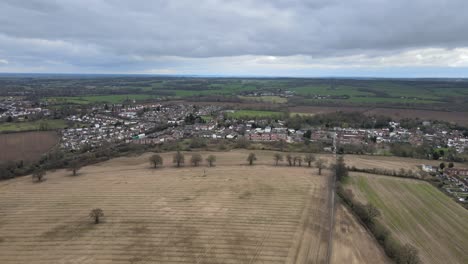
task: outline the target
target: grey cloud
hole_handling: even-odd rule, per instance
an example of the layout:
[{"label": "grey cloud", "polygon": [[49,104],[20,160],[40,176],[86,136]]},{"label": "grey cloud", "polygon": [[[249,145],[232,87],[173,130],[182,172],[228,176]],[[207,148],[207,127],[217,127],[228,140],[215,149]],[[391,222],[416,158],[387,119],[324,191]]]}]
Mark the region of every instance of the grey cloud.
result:
[{"label": "grey cloud", "polygon": [[[445,48],[468,47],[468,36],[465,32],[468,27],[468,0],[330,0],[197,0],[145,1],[103,0],[21,1],[5,0],[0,3],[0,57],[10,62],[19,61],[24,57],[64,62],[79,67],[97,67],[115,64],[137,64],[133,57],[149,58],[161,56],[174,56],[198,58],[251,55],[270,55],[277,56],[308,55],[314,57],[328,57],[361,54],[373,56],[413,49],[435,47]],[[147,60],[157,63],[153,58]]]}]

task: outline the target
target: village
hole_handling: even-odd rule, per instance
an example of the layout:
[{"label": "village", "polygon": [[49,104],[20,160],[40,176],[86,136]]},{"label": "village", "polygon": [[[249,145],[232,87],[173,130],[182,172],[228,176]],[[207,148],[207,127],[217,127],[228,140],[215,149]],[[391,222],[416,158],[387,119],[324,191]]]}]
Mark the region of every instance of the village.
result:
[{"label": "village", "polygon": [[41,117],[50,115],[49,109],[36,105],[30,101],[24,100],[20,98],[16,97],[0,97],[0,120],[4,120],[6,122],[11,122],[14,120],[20,121],[37,119]]},{"label": "village", "polygon": [[[78,124],[82,127],[63,129],[62,134],[62,148],[75,150],[84,145],[98,146],[104,142],[122,142],[142,144],[158,144],[183,138],[227,139],[232,140],[243,138],[250,141],[263,142],[269,142],[284,141],[288,143],[317,142],[328,144],[335,136],[339,145],[373,145],[382,146],[395,143],[409,143],[413,146],[419,146],[423,144],[429,144],[437,148],[454,150],[458,153],[463,153],[468,146],[468,139],[461,131],[440,129],[436,126],[431,127],[431,133],[423,132],[423,129],[406,129],[396,122],[389,122],[387,127],[375,129],[331,127],[333,128],[306,126],[299,129],[294,129],[287,126],[287,121],[270,118],[235,118],[230,115],[234,110],[224,108],[220,106],[202,106],[187,104],[155,104],[143,105],[123,106],[119,105],[95,107],[88,114],[68,116],[67,120]],[[431,122],[423,122],[422,126],[431,126]]]}]

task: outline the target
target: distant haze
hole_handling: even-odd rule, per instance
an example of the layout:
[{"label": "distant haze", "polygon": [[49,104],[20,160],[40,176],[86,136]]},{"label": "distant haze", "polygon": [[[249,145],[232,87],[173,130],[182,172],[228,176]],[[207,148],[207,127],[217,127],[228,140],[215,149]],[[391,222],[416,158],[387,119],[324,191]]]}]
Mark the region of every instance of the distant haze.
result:
[{"label": "distant haze", "polygon": [[464,0],[223,0],[63,0],[59,1],[45,0],[1,0],[0,5],[0,72],[67,73],[100,73],[259,76],[305,76],[418,77],[468,77],[468,1]]}]

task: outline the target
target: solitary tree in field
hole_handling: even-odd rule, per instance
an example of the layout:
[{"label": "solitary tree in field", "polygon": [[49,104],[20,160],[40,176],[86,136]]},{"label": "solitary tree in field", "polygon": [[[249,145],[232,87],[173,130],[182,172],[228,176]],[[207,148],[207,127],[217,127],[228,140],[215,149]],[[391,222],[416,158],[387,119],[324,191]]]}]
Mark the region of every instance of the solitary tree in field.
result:
[{"label": "solitary tree in field", "polygon": [[249,163],[249,165],[253,165],[254,161],[258,160],[257,159],[255,154],[254,153],[250,153],[248,156],[247,160]]},{"label": "solitary tree in field", "polygon": [[310,153],[308,154],[306,154],[305,158],[304,156],[304,160],[308,165],[308,167],[311,167],[312,162],[314,162],[316,160],[314,155]]},{"label": "solitary tree in field", "polygon": [[279,153],[275,153],[274,156],[275,165],[278,166],[278,163],[281,161],[283,161],[283,156]]},{"label": "solitary tree in field", "polygon": [[38,169],[34,171],[32,175],[32,179],[38,181],[36,182],[41,182],[45,176],[46,175],[46,171],[42,169]]},{"label": "solitary tree in field", "polygon": [[442,162],[441,164],[440,162],[439,168],[443,171],[446,166],[444,162]]},{"label": "solitary tree in field", "polygon": [[214,164],[216,161],[216,156],[214,155],[209,155],[206,159],[207,162],[209,166],[210,167],[214,166]]},{"label": "solitary tree in field", "polygon": [[454,167],[454,163],[452,162],[451,161],[448,165],[448,168],[453,168]]},{"label": "solitary tree in field", "polygon": [[202,156],[200,154],[196,153],[197,154],[193,154],[191,158],[191,164],[196,167],[199,166],[199,165],[202,161]]},{"label": "solitary tree in field", "polygon": [[298,166],[301,166],[302,164],[302,160],[303,160],[301,156],[298,156],[294,157],[294,163],[295,165],[297,161]]},{"label": "solitary tree in field", "polygon": [[288,163],[289,166],[292,166],[293,164],[293,158],[289,153],[286,157],[286,159]]},{"label": "solitary tree in field", "polygon": [[315,164],[315,165],[318,169],[318,174],[321,175],[322,169],[325,168],[326,164],[326,161],[323,159],[318,159]]},{"label": "solitary tree in field", "polygon": [[105,217],[104,216],[103,210],[99,208],[94,208],[96,209],[92,209],[89,215],[90,218],[94,219],[94,223],[97,224],[99,224],[100,220],[101,217]]},{"label": "solitary tree in field", "polygon": [[73,176],[76,176],[78,171],[81,169],[81,165],[78,161],[75,161],[71,162],[69,169],[72,173]]},{"label": "solitary tree in field", "polygon": [[151,156],[149,160],[150,160],[150,162],[154,167],[155,168],[159,167],[158,166],[163,164],[163,159],[160,155],[156,154],[155,154]]},{"label": "solitary tree in field", "polygon": [[185,158],[183,154],[179,151],[178,151],[174,154],[173,159],[173,163],[175,163],[177,167],[180,167],[182,163],[183,164],[184,164]]}]

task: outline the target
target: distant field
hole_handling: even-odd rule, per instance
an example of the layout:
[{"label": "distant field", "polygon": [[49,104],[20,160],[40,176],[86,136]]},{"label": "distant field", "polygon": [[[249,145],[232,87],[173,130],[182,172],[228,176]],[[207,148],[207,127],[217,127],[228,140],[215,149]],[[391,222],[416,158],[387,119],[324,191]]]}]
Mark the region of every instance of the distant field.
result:
[{"label": "distant field", "polygon": [[463,125],[468,125],[468,115],[466,112],[448,111],[420,110],[422,109],[411,109],[374,107],[372,108],[368,107],[324,106],[297,106],[295,107],[289,107],[290,112],[306,114],[306,113],[315,114],[321,114],[339,111],[348,112],[361,112],[368,115],[383,115],[391,117],[397,120],[405,118],[417,118],[425,120],[440,120],[457,123]]},{"label": "distant field", "polygon": [[236,110],[232,113],[231,113],[226,114],[230,117],[235,118],[281,118],[282,114],[281,112],[271,111],[250,110],[249,110]]},{"label": "distant field", "polygon": [[468,263],[467,247],[468,243],[468,211],[453,201],[447,196],[426,182],[399,178],[362,174],[352,176],[347,186],[352,190],[356,198],[362,202],[369,202],[379,208],[382,214],[380,220],[390,229],[392,234],[403,243],[408,242],[418,248],[423,263]]},{"label": "distant field", "polygon": [[238,96],[240,99],[252,101],[266,102],[273,103],[277,103],[282,104],[287,103],[288,99],[283,97],[277,96]]},{"label": "distant field", "polygon": [[57,119],[49,120],[51,119],[43,119],[45,120],[40,120],[28,122],[27,121],[23,122],[19,122],[3,123],[0,124],[0,132],[16,132],[27,131],[40,130],[41,126],[46,130],[50,130],[61,129],[67,127],[65,120]]},{"label": "distant field", "polygon": [[122,95],[99,95],[91,96],[69,97],[50,97],[46,100],[53,103],[62,104],[70,103],[75,104],[82,104],[101,103],[105,103],[116,104],[124,102],[126,100],[140,100],[153,99],[158,97],[153,95],[141,94],[126,94]]},{"label": "distant field", "polygon": [[[26,132],[6,134],[0,134],[0,161],[17,161],[21,160],[26,161],[34,161],[40,158],[45,153],[48,151],[59,142],[59,138],[56,132],[50,131],[39,131],[35,132]],[[1,218],[0,223],[1,225]]]}]

